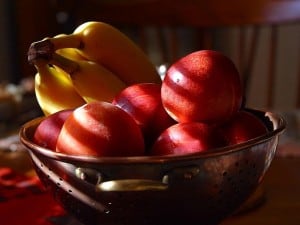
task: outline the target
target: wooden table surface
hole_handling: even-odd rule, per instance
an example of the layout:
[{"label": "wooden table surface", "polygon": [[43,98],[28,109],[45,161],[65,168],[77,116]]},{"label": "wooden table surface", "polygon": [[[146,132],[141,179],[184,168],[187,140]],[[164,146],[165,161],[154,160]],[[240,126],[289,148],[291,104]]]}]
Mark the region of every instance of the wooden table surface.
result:
[{"label": "wooden table surface", "polygon": [[233,217],[224,221],[221,225],[289,225],[300,225],[300,157],[276,157],[273,161],[270,168],[266,174],[261,187],[262,187],[265,193],[265,197],[266,201],[261,205],[254,209],[238,216]]}]

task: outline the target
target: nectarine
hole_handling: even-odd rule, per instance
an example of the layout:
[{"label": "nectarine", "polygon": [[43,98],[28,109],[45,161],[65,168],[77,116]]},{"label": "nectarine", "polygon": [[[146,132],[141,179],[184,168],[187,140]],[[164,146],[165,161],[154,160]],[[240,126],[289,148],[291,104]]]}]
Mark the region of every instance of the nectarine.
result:
[{"label": "nectarine", "polygon": [[220,127],[221,132],[227,142],[228,145],[232,145],[241,143],[257,137],[263,135],[267,133],[267,128],[263,122],[257,117],[249,112],[245,111],[241,110],[243,111],[240,111],[233,117],[228,121]]},{"label": "nectarine", "polygon": [[179,123],[172,126],[168,128],[159,136],[150,152],[150,155],[163,155],[176,154],[176,155],[189,153],[202,152],[219,147],[224,146],[224,141],[220,135],[216,131],[214,126],[202,123],[196,122],[189,122],[185,123]]},{"label": "nectarine", "polygon": [[161,92],[163,105],[172,118],[179,122],[193,122],[216,123],[224,122],[239,110],[242,100],[242,88],[239,73],[231,59],[219,52],[210,50],[200,50],[187,55],[183,57],[169,67],[162,84]]},{"label": "nectarine", "polygon": [[167,113],[164,108],[161,101],[161,85],[154,83],[140,83],[129,86],[121,91],[114,99],[112,103],[118,106],[131,115],[140,127],[143,133],[146,146],[150,147],[153,143],[156,138],[167,128],[176,123]]},{"label": "nectarine", "polygon": [[43,119],[37,127],[34,133],[33,138],[34,143],[35,143],[40,146],[53,150],[55,150],[58,136],[64,123],[67,118],[72,112],[74,110],[68,109],[70,110],[65,110],[59,111],[48,116]]},{"label": "nectarine", "polygon": [[95,101],[95,102],[88,103],[74,110],[72,114],[67,119],[64,124],[58,137],[56,151],[64,153],[74,155],[99,156],[133,156],[144,155],[144,142],[141,130],[131,116],[123,110],[113,104],[105,102],[99,102]]}]

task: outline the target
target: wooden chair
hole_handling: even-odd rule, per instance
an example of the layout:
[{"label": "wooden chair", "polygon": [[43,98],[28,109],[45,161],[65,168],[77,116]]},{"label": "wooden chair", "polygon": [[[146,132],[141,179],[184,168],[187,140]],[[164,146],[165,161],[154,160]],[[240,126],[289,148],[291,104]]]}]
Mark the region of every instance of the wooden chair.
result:
[{"label": "wooden chair", "polygon": [[[126,31],[130,30],[142,48],[150,54],[149,49],[151,50],[151,41],[155,40],[157,44],[157,51],[160,52],[160,60],[156,64],[171,63],[187,52],[180,52],[181,40],[178,35],[180,29],[190,29],[192,32],[194,43],[192,50],[216,48],[215,44],[217,36],[219,30],[232,27],[237,28],[238,34],[236,46],[236,63],[241,73],[246,94],[250,91],[250,86],[252,82],[253,70],[258,49],[258,41],[261,36],[261,32],[265,27],[269,27],[270,34],[268,38],[268,64],[266,95],[266,100],[265,107],[270,108],[274,107],[274,87],[275,87],[277,56],[278,27],[284,24],[292,24],[300,21],[300,0],[279,0],[275,1],[267,0],[253,0],[249,1],[231,0],[226,1],[218,0],[212,0],[208,1],[202,0],[129,0],[116,0],[112,1],[106,0],[101,0],[70,1],[55,1],[56,11],[63,12],[67,12],[72,21],[74,26],[88,20],[101,20],[112,24]],[[146,31],[152,28],[154,33],[150,41]],[[296,106],[300,108],[300,96],[299,94],[296,101]],[[300,79],[298,79],[298,85],[297,89],[300,89]],[[300,64],[298,62],[299,70],[300,72]]]}]

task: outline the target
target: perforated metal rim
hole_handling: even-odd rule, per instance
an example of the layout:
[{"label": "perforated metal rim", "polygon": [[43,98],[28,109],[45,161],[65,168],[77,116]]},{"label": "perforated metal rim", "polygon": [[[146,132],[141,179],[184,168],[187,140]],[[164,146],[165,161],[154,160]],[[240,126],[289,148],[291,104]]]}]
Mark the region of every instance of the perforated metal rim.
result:
[{"label": "perforated metal rim", "polygon": [[282,133],[286,126],[285,120],[278,114],[270,112],[265,112],[257,110],[252,110],[255,112],[264,113],[265,117],[269,119],[273,126],[273,129],[264,135],[255,138],[243,143],[232,146],[228,146],[214,149],[209,151],[198,153],[193,153],[181,155],[150,156],[119,157],[104,157],[82,156],[76,156],[55,152],[37,145],[32,142],[31,139],[34,130],[43,118],[41,117],[30,121],[24,124],[21,128],[19,133],[21,142],[30,150],[50,158],[59,160],[70,163],[75,162],[99,163],[108,164],[120,164],[143,163],[141,164],[165,163],[177,161],[183,161],[191,159],[203,158],[207,158],[214,157],[220,155],[229,154],[233,152],[240,151],[244,150],[261,143],[266,142]]}]

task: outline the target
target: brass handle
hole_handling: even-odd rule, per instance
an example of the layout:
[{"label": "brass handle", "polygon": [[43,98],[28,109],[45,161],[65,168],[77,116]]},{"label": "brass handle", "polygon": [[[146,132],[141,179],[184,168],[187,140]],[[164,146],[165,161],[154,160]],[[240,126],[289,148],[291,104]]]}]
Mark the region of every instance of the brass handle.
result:
[{"label": "brass handle", "polygon": [[121,180],[116,180],[106,181],[101,183],[97,185],[97,190],[100,191],[142,191],[155,190],[160,191],[168,189],[168,185],[164,183],[157,181],[153,180],[141,179],[123,179]]}]

